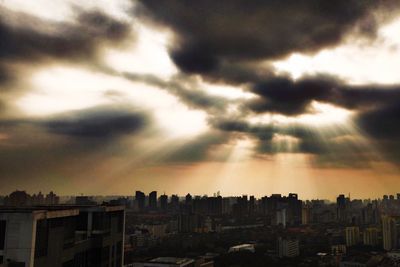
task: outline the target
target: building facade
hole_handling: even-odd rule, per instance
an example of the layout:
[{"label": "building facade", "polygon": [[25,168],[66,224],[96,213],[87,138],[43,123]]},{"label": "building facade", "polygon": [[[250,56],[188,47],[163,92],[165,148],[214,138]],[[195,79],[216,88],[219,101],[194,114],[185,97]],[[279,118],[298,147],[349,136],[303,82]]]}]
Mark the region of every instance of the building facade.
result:
[{"label": "building facade", "polygon": [[46,207],[12,208],[0,208],[0,267],[70,267],[74,266],[85,267],[120,267],[123,263],[123,256],[125,217],[124,207],[114,206],[51,206]]}]

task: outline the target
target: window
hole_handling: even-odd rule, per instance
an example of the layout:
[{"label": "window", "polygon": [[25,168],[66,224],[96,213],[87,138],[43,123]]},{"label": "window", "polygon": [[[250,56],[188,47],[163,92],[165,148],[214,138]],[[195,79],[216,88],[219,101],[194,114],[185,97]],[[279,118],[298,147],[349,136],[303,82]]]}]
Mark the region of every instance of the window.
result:
[{"label": "window", "polygon": [[4,250],[5,242],[6,225],[6,221],[4,220],[0,220],[0,250]]}]

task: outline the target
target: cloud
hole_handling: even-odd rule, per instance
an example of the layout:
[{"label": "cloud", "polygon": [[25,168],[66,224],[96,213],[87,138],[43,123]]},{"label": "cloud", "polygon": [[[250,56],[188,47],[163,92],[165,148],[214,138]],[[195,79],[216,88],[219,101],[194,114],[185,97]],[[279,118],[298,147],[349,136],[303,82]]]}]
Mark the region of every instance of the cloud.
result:
[{"label": "cloud", "polygon": [[377,106],[388,105],[400,102],[400,85],[372,85],[354,86],[348,85],[334,77],[321,75],[304,77],[295,81],[289,77],[277,76],[266,80],[256,84],[250,90],[260,97],[248,101],[245,106],[256,113],[271,112],[294,116],[309,112],[307,109],[312,101],[317,101],[331,104],[356,111],[373,108]]},{"label": "cloud", "polygon": [[153,75],[146,75],[126,72],[121,75],[127,79],[136,82],[142,82],[151,86],[154,86],[160,89],[165,90],[174,95],[178,97],[183,103],[192,108],[206,110],[210,112],[220,111],[225,109],[227,104],[229,101],[227,99],[220,97],[212,96],[201,90],[195,82],[189,79],[185,79],[184,77],[175,76],[168,80],[164,80]]},{"label": "cloud", "polygon": [[339,44],[349,32],[364,36],[375,36],[378,22],[377,13],[384,12],[387,16],[390,10],[396,10],[395,1],[359,1],[355,0],[323,1],[318,0],[304,1],[287,0],[283,1],[246,1],[242,0],[202,1],[188,2],[181,0],[174,0],[163,3],[153,0],[140,0],[135,12],[143,19],[162,26],[172,29],[176,35],[175,41],[170,50],[171,57],[177,66],[183,71],[189,73],[199,73],[207,75],[216,71],[223,64],[239,61],[243,62],[282,58],[293,52],[315,52],[323,48]]},{"label": "cloud", "polygon": [[103,108],[88,109],[81,111],[70,112],[65,114],[58,115],[40,122],[48,131],[52,133],[65,135],[82,138],[108,138],[117,137],[124,134],[131,134],[143,129],[149,122],[149,118],[145,113],[141,112],[118,108],[103,107]]},{"label": "cloud", "polygon": [[[100,50],[103,46],[112,44],[116,45],[120,44],[129,37],[132,36],[131,25],[117,20],[99,11],[86,11],[76,10],[77,15],[74,22],[57,22],[45,20],[25,13],[17,12],[0,7],[0,68],[1,72],[0,77],[0,85],[9,87],[10,83],[15,82],[25,76],[22,69],[16,66],[23,64],[27,65],[42,64],[49,61],[61,60],[67,62],[78,62],[82,64],[90,66],[99,64],[99,54]],[[22,72],[17,74],[14,72]]]},{"label": "cloud", "polygon": [[8,61],[26,61],[39,60],[47,57],[68,60],[86,60],[95,56],[98,47],[106,41],[117,43],[127,37],[130,31],[130,26],[124,23],[118,21],[98,11],[86,12],[82,12],[78,14],[75,23],[45,21],[41,19],[27,14],[14,12],[9,10],[0,9],[2,16],[0,20],[0,37],[2,41],[0,45],[0,59]]}]

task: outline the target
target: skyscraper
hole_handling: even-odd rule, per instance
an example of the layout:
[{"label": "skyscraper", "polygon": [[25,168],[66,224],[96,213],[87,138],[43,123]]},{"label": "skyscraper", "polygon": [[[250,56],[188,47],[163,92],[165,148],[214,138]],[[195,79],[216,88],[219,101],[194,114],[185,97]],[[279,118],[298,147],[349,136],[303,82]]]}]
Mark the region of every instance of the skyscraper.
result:
[{"label": "skyscraper", "polygon": [[168,196],[164,194],[159,197],[160,206],[160,210],[164,212],[167,210],[168,202]]},{"label": "skyscraper", "polygon": [[152,191],[149,195],[149,206],[150,210],[157,210],[157,191]]},{"label": "skyscraper", "polygon": [[138,211],[142,212],[143,210],[144,212],[145,202],[145,195],[144,193],[140,191],[136,191],[135,196],[135,200],[137,205]]},{"label": "skyscraper", "polygon": [[345,196],[345,195],[342,194],[337,197],[337,220],[340,222],[345,222],[347,218],[346,207],[347,209],[347,200]]}]

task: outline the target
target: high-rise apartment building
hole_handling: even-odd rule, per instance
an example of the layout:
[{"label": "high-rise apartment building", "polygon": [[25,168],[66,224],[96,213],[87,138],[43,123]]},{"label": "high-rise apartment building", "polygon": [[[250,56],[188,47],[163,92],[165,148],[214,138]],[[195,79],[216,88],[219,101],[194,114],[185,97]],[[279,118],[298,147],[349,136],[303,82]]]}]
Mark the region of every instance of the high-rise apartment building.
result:
[{"label": "high-rise apartment building", "polygon": [[45,267],[71,267],[75,266],[86,267],[121,267],[123,263],[124,229],[125,213],[124,208],[119,206],[45,206],[41,207],[0,208],[0,266],[4,266]]}]

